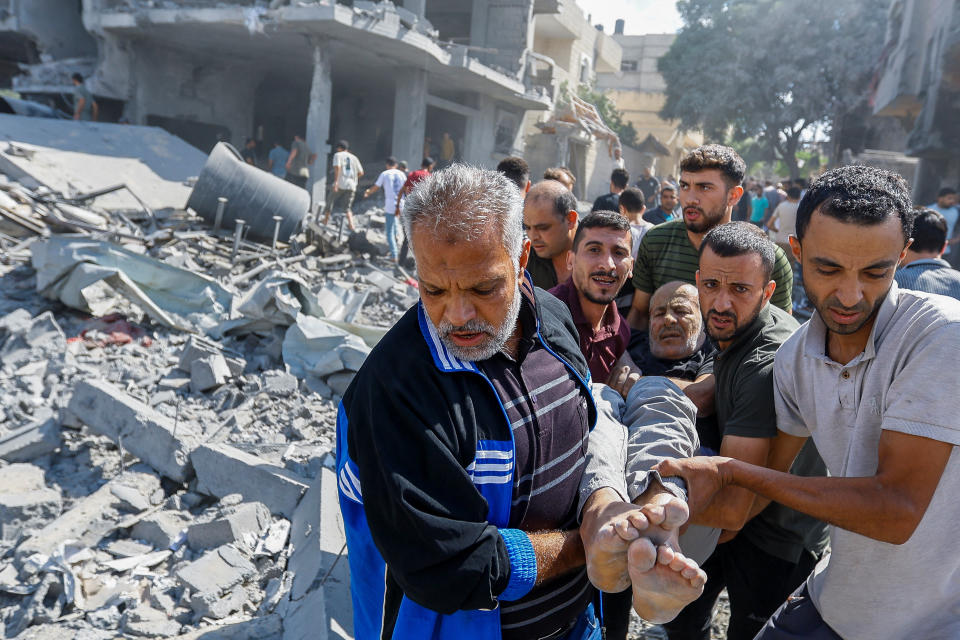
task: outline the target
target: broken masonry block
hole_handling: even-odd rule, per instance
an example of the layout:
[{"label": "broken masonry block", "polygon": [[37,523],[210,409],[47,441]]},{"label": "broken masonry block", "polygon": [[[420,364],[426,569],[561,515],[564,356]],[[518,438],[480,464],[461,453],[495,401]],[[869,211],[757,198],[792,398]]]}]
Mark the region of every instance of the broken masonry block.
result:
[{"label": "broken masonry block", "polygon": [[86,380],[77,384],[67,409],[85,423],[92,432],[106,436],[165,476],[178,482],[186,482],[194,475],[189,455],[199,442],[195,427],[188,423],[178,423],[130,396],[120,389],[106,382]]}]

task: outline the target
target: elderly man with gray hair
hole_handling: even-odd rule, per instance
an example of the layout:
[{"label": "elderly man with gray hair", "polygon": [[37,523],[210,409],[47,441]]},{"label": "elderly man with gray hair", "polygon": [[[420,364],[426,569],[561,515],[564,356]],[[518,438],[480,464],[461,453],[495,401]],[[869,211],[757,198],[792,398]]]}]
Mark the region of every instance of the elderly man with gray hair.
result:
[{"label": "elderly man with gray hair", "polygon": [[[420,183],[408,198],[401,218],[417,261],[420,299],[377,344],[343,397],[338,416],[337,467],[340,502],[348,540],[356,638],[522,638],[595,639],[602,634],[592,606],[596,591],[589,581],[577,522],[580,487],[591,428],[608,417],[599,413],[590,391],[588,368],[579,349],[576,329],[564,304],[534,286],[525,270],[530,248],[521,231],[523,200],[519,189],[502,174],[455,164]],[[670,589],[675,581],[699,593],[706,576],[682,554],[647,541],[636,553],[634,572]],[[670,493],[646,512],[655,521],[664,501],[680,501]]]}]

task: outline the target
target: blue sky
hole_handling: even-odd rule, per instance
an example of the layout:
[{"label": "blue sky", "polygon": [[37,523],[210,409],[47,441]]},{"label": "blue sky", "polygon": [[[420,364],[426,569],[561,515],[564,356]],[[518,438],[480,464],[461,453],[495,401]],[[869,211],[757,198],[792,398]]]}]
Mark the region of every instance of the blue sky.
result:
[{"label": "blue sky", "polygon": [[675,33],[682,25],[674,0],[575,0],[585,15],[592,14],[591,24],[603,24],[606,33],[612,33],[616,18],[624,18],[626,22],[625,33],[629,35],[641,35],[651,33]]}]

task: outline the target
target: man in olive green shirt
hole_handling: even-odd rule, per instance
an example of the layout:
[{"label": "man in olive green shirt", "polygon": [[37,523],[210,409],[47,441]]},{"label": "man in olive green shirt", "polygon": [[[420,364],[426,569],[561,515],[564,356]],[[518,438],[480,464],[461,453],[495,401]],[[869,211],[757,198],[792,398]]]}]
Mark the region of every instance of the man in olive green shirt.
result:
[{"label": "man in olive green shirt", "polygon": [[[667,282],[678,280],[693,284],[698,266],[700,245],[704,236],[716,226],[730,222],[733,207],[743,194],[742,182],[745,171],[745,163],[733,149],[719,145],[704,145],[687,154],[681,162],[681,172],[678,197],[682,208],[683,216],[681,220],[667,222],[649,231],[642,240],[634,265],[633,280],[635,291],[628,321],[632,328],[646,330],[649,319],[649,302],[654,291]],[[773,277],[776,287],[771,303],[790,313],[792,308],[791,295],[793,280],[792,270],[783,249],[777,248]]]}]

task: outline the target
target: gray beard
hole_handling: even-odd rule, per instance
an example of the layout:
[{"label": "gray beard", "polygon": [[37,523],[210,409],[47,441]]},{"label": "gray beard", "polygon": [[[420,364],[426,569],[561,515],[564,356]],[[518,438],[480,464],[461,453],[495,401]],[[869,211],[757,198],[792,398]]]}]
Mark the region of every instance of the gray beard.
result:
[{"label": "gray beard", "polygon": [[[457,327],[446,321],[441,321],[439,326],[433,325],[432,321],[427,314],[425,319],[434,329],[449,352],[457,358],[466,361],[482,361],[490,358],[502,350],[513,334],[517,324],[523,295],[517,290],[511,303],[506,316],[502,325],[498,328],[480,320],[474,320],[461,327]],[[449,334],[456,330],[464,330],[472,332],[483,332],[488,338],[485,343],[472,347],[461,347],[453,342]]]}]

